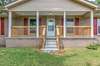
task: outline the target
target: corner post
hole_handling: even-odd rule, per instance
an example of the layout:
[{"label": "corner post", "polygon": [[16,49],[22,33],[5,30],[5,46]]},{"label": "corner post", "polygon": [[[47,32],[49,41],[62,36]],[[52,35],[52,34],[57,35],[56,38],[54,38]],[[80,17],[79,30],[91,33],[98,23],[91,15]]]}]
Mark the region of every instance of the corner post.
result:
[{"label": "corner post", "polygon": [[64,35],[64,39],[66,36],[66,12],[64,11],[63,21],[63,25],[64,31],[63,29]]},{"label": "corner post", "polygon": [[39,35],[39,11],[37,11],[36,14],[36,18],[37,27],[36,30],[37,28],[36,34],[38,39]]},{"label": "corner post", "polygon": [[10,10],[8,13],[8,37],[11,38],[11,34],[12,28],[12,12]]},{"label": "corner post", "polygon": [[93,11],[90,12],[90,16],[91,26],[91,36],[93,39],[94,35],[94,18]]}]

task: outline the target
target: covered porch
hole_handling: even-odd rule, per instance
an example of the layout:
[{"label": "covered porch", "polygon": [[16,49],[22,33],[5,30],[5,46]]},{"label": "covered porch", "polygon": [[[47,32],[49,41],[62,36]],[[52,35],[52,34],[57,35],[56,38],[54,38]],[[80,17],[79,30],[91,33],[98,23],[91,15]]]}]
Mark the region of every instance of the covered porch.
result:
[{"label": "covered porch", "polygon": [[8,21],[9,19],[8,37],[31,37],[38,38],[44,35],[46,36],[48,28],[48,19],[53,18],[55,23],[54,22],[55,26],[54,29],[53,27],[55,33],[55,37],[57,37],[58,34],[60,36],[58,37],[65,38],[87,38],[94,37],[93,24],[93,11],[26,11],[28,12],[24,11],[13,11],[9,12],[9,17]]}]

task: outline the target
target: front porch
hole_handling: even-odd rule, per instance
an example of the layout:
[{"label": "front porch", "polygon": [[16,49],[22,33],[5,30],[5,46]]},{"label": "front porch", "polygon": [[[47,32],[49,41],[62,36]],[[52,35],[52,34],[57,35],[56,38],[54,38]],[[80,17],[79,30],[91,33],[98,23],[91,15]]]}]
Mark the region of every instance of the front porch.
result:
[{"label": "front porch", "polygon": [[[62,49],[62,48],[67,46],[64,46],[68,43],[66,41],[67,39],[65,38],[83,38],[81,39],[86,38],[92,38],[94,37],[93,28],[93,12],[91,11],[75,11],[77,12],[71,11],[72,12],[67,11],[63,12],[65,11],[38,11],[30,12],[13,11],[9,12],[9,19],[8,19],[9,21],[8,26],[9,24],[8,33],[8,38],[6,40],[6,46],[9,47],[21,47],[23,46],[28,47],[28,46],[40,48],[40,49],[45,47],[46,41],[48,41],[48,38],[56,38],[53,40],[52,41],[56,42],[56,45],[58,49]],[[91,43],[91,39],[88,40],[90,41],[83,45],[89,44]],[[83,40],[81,41],[82,43],[83,41]],[[22,43],[25,42],[25,44]],[[78,41],[80,42],[80,40]],[[86,15],[87,14],[89,15]],[[51,39],[50,40],[51,42]],[[15,42],[17,43],[14,43]],[[27,44],[28,43],[30,44]]]},{"label": "front porch", "polygon": [[[52,18],[55,20],[55,36],[56,38],[58,33],[60,37],[63,38],[73,38],[71,37],[75,38],[73,37],[78,38],[86,38],[86,37],[88,38],[93,37],[94,33],[93,35],[93,12],[84,12],[86,11],[80,12],[81,11],[74,12],[70,12],[54,11],[55,12],[49,11],[42,11],[38,12],[29,12],[31,13],[27,12],[10,12],[9,15],[10,15],[9,18],[10,22],[9,20],[9,37],[34,37],[38,38],[42,36],[47,31],[47,19]],[[85,13],[90,14],[90,17],[86,15],[85,14]],[[69,13],[71,14],[66,14]],[[10,25],[11,24],[13,25]]]}]

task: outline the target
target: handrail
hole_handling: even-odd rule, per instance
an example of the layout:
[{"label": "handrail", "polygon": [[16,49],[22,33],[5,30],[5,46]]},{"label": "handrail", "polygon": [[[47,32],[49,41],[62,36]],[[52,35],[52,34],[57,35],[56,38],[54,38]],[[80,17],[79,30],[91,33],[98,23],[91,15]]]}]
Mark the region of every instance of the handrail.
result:
[{"label": "handrail", "polygon": [[43,34],[41,35],[45,35],[45,32],[46,28],[43,29]]},{"label": "handrail", "polygon": [[36,26],[12,26],[12,28],[20,28],[18,29],[23,28],[36,28]]},{"label": "handrail", "polygon": [[[82,28],[87,27],[92,27],[90,26],[65,26],[68,27],[84,27]],[[65,27],[63,26],[55,26],[58,27]]]},{"label": "handrail", "polygon": [[56,39],[57,43],[57,47],[60,49],[61,49],[60,38],[59,28],[57,27],[56,29],[57,35]]},{"label": "handrail", "polygon": [[61,35],[59,33],[59,28],[57,28],[57,35]]},{"label": "handrail", "polygon": [[40,41],[40,49],[45,47],[45,40],[46,42],[45,38],[46,32],[46,27],[43,27],[42,35]]},{"label": "handrail", "polygon": [[44,28],[43,31],[43,39],[42,48],[46,47],[45,46],[45,40],[46,42],[45,38],[46,32],[46,28]]},{"label": "handrail", "polygon": [[78,28],[76,27],[84,28],[88,27],[91,28],[91,26],[65,26],[67,27],[71,27],[76,28],[74,27]]}]

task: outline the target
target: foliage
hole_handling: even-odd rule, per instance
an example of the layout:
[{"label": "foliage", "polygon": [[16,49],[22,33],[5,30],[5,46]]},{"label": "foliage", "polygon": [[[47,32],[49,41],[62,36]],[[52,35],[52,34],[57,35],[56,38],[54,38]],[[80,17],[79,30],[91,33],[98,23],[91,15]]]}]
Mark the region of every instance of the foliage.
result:
[{"label": "foliage", "polygon": [[96,3],[99,4],[100,4],[100,0],[96,0]]},{"label": "foliage", "polygon": [[4,12],[3,8],[4,10],[4,4],[1,4],[0,2],[0,15],[3,11]]},{"label": "foliage", "polygon": [[86,47],[88,49],[97,50],[100,46],[99,44],[93,44],[92,46],[92,44]]}]

